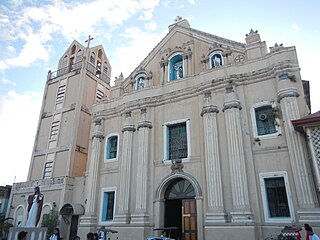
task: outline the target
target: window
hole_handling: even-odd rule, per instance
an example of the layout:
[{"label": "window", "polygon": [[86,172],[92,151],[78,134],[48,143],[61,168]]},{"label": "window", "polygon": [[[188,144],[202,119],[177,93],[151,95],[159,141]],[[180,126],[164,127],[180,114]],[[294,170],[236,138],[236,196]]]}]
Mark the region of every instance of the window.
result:
[{"label": "window", "polygon": [[256,122],[257,126],[257,132],[259,136],[262,135],[271,134],[276,132],[275,124],[275,120],[273,114],[272,106],[270,105],[261,107],[255,109]]},{"label": "window", "polygon": [[94,65],[95,63],[95,55],[93,52],[92,55],[90,57],[90,63]]},{"label": "window", "polygon": [[223,59],[221,53],[213,53],[210,58],[210,64],[211,68],[215,68],[219,67],[223,65]]},{"label": "window", "polygon": [[175,80],[182,78],[183,78],[184,69],[183,68],[183,59],[182,55],[178,54],[180,55],[176,55],[169,60],[170,64],[170,81]]},{"label": "window", "polygon": [[69,67],[69,71],[73,71],[74,69],[74,63],[75,65],[74,57],[72,57],[70,58]]},{"label": "window", "polygon": [[59,129],[60,121],[56,121],[52,122],[50,137],[50,139],[56,138],[58,134]]},{"label": "window", "polygon": [[99,102],[101,100],[104,95],[103,91],[99,89],[97,89],[96,96],[96,102]]},{"label": "window", "polygon": [[54,162],[46,162],[45,165],[43,177],[45,179],[50,178],[52,177],[53,163]]},{"label": "window", "polygon": [[292,206],[293,206],[290,196],[289,186],[288,182],[287,173],[285,172],[278,172],[274,173],[264,173],[260,174],[260,181],[265,218],[266,222],[289,222],[293,221],[293,210]]},{"label": "window", "polygon": [[280,110],[276,110],[276,105],[268,102],[262,102],[254,105],[251,110],[253,127],[254,138],[264,138],[275,137],[279,135],[281,133],[280,130],[279,124],[277,124],[279,120],[276,116],[277,116],[276,112]]},{"label": "window", "polygon": [[107,137],[106,154],[106,159],[108,160],[112,159],[116,159],[117,158],[118,150],[118,136],[116,135],[112,135],[108,137]]},{"label": "window", "polygon": [[101,66],[102,66],[100,61],[98,59],[96,66],[96,76],[99,77],[100,77],[101,73]]},{"label": "window", "polygon": [[141,89],[143,89],[145,86],[145,76],[138,76],[136,79],[136,90]]},{"label": "window", "polygon": [[178,121],[165,124],[164,127],[165,142],[164,145],[164,160],[184,159],[190,157],[190,145],[189,124],[189,120],[181,120],[183,121]]},{"label": "window", "polygon": [[114,212],[115,200],[115,192],[114,188],[112,189],[108,188],[110,189],[105,189],[102,194],[102,205],[101,218],[101,222],[112,221],[113,221]]},{"label": "window", "polygon": [[59,102],[59,101],[63,101],[65,96],[66,85],[61,85],[63,86],[59,86],[58,89],[57,97],[56,101]]}]

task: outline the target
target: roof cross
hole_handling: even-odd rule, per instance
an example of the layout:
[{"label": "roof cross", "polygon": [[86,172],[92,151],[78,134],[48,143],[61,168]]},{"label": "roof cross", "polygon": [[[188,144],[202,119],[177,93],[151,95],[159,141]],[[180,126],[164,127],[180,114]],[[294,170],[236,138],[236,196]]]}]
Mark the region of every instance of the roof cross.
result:
[{"label": "roof cross", "polygon": [[89,48],[90,42],[90,41],[94,39],[95,38],[91,37],[91,35],[89,35],[87,40],[85,40],[85,43],[87,43],[87,48]]}]

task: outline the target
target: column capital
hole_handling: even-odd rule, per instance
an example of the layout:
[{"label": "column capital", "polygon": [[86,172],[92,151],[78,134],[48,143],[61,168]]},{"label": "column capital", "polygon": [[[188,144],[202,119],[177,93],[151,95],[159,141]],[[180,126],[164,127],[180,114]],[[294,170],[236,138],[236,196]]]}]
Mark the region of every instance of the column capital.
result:
[{"label": "column capital", "polygon": [[140,128],[150,128],[151,130],[152,126],[152,123],[149,121],[141,121],[143,122],[139,122],[137,128],[138,131]]},{"label": "column capital", "polygon": [[298,92],[297,93],[297,89],[293,88],[287,88],[289,89],[285,89],[278,91],[277,96],[277,100],[280,104],[280,102],[283,98],[292,97],[298,97],[300,96]]},{"label": "column capital", "polygon": [[95,132],[94,134],[93,132],[92,139],[97,138],[101,140],[105,139],[104,138],[104,136],[102,132]]},{"label": "column capital", "polygon": [[234,108],[238,108],[240,111],[242,108],[240,104],[240,101],[236,99],[235,99],[233,100],[232,100],[224,102],[223,106],[224,106],[222,111],[224,112],[226,110]]},{"label": "column capital", "polygon": [[211,105],[209,106],[205,106],[203,107],[200,115],[201,115],[202,118],[204,114],[211,113],[219,113],[219,111],[217,107],[218,106]]},{"label": "column capital", "polygon": [[124,125],[122,129],[122,132],[130,131],[135,132],[136,130],[135,126],[132,124],[133,125],[129,124],[128,125]]}]

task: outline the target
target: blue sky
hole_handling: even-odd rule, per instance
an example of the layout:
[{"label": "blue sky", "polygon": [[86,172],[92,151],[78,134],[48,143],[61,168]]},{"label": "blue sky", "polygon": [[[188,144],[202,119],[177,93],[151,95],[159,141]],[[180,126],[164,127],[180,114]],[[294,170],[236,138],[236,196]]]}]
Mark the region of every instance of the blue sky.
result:
[{"label": "blue sky", "polygon": [[59,59],[74,39],[85,45],[85,41],[89,34],[94,37],[91,46],[102,44],[106,51],[112,66],[112,79],[123,71],[125,78],[165,35],[168,31],[168,26],[173,23],[177,15],[187,19],[192,27],[218,36],[245,43],[245,36],[251,29],[259,31],[262,40],[266,41],[268,47],[282,43],[286,46],[296,46],[300,65],[302,78],[310,81],[311,90],[312,112],[320,110],[320,76],[316,73],[318,66],[317,61],[320,55],[320,13],[320,1],[311,0],[301,1],[294,0],[272,1],[239,1],[231,0],[222,2],[203,0],[86,0],[70,1],[2,0],[0,4],[0,155],[1,162],[0,169],[0,185],[10,184],[26,180],[36,131],[44,87],[48,70],[56,70]]}]

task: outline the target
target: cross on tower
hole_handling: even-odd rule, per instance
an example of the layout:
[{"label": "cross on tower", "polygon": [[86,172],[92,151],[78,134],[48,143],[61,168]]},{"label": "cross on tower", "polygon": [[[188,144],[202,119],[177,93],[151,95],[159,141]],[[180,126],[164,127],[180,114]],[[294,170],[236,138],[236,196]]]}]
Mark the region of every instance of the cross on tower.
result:
[{"label": "cross on tower", "polygon": [[91,35],[89,35],[87,40],[85,40],[85,43],[87,43],[87,48],[89,48],[90,42],[90,41],[94,39],[95,38],[91,37]]}]

